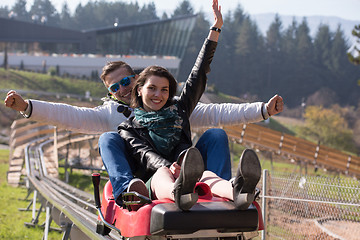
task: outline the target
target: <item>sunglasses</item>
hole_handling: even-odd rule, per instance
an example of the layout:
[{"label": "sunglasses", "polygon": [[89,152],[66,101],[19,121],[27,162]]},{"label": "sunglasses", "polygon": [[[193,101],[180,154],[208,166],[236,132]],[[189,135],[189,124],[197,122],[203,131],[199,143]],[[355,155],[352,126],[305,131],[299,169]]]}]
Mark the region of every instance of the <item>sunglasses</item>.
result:
[{"label": "sunglasses", "polygon": [[109,86],[108,91],[112,93],[116,93],[120,88],[120,85],[124,86],[128,86],[130,84],[132,76],[133,77],[135,77],[135,75],[131,75],[126,77],[125,77],[118,82],[115,83]]}]

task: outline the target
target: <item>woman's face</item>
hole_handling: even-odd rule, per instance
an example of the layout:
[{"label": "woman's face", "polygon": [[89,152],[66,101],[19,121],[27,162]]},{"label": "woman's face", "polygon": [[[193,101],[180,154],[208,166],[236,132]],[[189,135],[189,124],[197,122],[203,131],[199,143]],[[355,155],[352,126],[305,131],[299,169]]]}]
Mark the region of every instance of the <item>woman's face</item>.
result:
[{"label": "woman's face", "polygon": [[157,111],[161,109],[166,103],[169,97],[169,82],[167,78],[152,75],[146,80],[144,86],[140,87],[138,90],[138,94],[142,99],[144,109],[149,112],[150,111]]}]

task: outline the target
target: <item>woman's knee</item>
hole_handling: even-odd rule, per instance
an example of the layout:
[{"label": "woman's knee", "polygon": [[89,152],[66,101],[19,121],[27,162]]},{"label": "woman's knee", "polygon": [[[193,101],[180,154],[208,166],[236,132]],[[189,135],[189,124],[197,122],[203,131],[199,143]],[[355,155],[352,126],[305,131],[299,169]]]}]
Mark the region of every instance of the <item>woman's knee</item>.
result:
[{"label": "woman's knee", "polygon": [[214,172],[207,170],[206,169],[203,173],[202,177],[201,177],[200,181],[203,182],[210,178],[219,178],[218,175],[217,176]]},{"label": "woman's knee", "polygon": [[167,176],[172,175],[169,168],[164,166],[159,168],[158,168],[155,174],[159,176],[165,176],[163,175]]}]

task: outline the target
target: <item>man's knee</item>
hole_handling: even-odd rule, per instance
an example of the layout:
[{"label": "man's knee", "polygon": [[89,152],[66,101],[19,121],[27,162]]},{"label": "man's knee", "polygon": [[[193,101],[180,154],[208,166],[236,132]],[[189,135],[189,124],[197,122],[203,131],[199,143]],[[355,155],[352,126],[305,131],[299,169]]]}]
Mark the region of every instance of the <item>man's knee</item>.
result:
[{"label": "man's knee", "polygon": [[122,139],[117,132],[106,132],[100,135],[98,143],[99,147],[104,147],[109,145],[110,144],[117,143],[122,140]]},{"label": "man's knee", "polygon": [[223,129],[219,128],[211,128],[213,129],[209,129],[204,132],[204,135],[209,136],[214,136],[227,137],[227,135],[225,131]]},{"label": "man's knee", "polygon": [[215,129],[208,129],[202,136],[208,140],[215,141],[225,141],[226,144],[228,141],[228,137],[226,133],[223,129],[217,128],[213,128]]}]

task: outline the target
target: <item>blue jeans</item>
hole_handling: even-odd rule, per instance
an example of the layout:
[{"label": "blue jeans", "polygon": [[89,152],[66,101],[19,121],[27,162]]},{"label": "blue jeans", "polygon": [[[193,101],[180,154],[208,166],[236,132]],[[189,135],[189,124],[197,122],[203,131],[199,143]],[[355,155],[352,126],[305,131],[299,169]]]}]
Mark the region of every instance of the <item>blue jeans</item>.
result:
[{"label": "blue jeans", "polygon": [[[127,189],[129,183],[133,177],[131,166],[131,160],[129,163],[126,152],[125,143],[124,141],[117,132],[106,132],[101,135],[99,139],[99,151],[103,161],[103,163],[108,173],[113,189],[113,194],[115,199],[124,191]],[[196,145],[203,157],[205,165],[205,168],[215,173],[219,176],[227,180],[231,179],[231,167],[230,154],[227,135],[223,129],[209,129],[201,136]]]},{"label": "blue jeans", "polygon": [[231,176],[231,163],[230,152],[227,134],[223,129],[214,128],[209,130],[205,131],[198,141],[195,146],[200,152],[202,156],[204,161],[205,169],[212,171],[220,177],[226,180],[230,180]]}]

